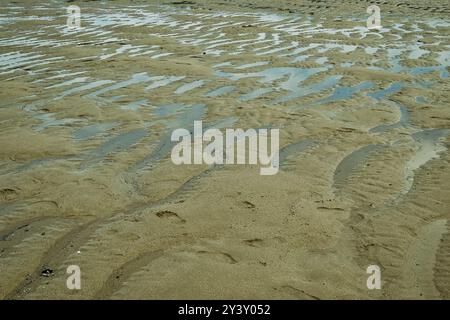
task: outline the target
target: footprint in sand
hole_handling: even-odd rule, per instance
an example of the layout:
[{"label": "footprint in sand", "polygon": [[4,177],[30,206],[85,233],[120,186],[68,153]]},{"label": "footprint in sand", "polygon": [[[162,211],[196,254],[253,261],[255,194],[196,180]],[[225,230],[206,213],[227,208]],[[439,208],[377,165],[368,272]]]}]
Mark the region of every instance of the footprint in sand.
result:
[{"label": "footprint in sand", "polygon": [[156,213],[156,216],[162,219],[168,219],[175,222],[176,223],[182,224],[186,223],[186,220],[182,218],[176,213],[171,211],[166,210],[164,211],[160,211]]}]

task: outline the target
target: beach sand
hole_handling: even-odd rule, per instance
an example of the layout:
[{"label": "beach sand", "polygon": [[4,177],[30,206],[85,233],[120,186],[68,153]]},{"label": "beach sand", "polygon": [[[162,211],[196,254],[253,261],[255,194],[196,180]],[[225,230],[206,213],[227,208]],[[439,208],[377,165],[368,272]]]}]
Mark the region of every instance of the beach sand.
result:
[{"label": "beach sand", "polygon": [[[0,6],[0,299],[450,299],[450,134],[449,58],[450,11],[447,1],[379,1],[382,29],[366,29],[368,1],[223,1],[194,0],[190,1],[95,1],[38,3],[26,0]],[[257,165],[174,165],[170,159],[172,130],[192,127],[194,120],[203,120],[204,126],[216,128],[280,128],[280,172],[272,176],[261,176]],[[81,30],[67,30],[66,6],[73,4],[81,6]],[[81,290],[68,290],[66,269],[73,264],[81,268]],[[380,266],[382,289],[368,290],[368,266]]]}]

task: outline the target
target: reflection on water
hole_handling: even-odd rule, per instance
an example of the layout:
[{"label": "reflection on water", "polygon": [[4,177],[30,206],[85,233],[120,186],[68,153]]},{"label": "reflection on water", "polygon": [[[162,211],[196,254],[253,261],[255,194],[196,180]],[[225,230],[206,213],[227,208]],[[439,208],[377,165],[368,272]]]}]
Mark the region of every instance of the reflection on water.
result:
[{"label": "reflection on water", "polygon": [[214,90],[207,93],[206,96],[209,97],[218,97],[232,92],[235,90],[235,86],[223,86],[225,87],[218,88]]},{"label": "reflection on water", "polygon": [[331,96],[322,100],[318,101],[318,104],[334,102],[341,100],[343,100],[350,99],[354,94],[364,90],[373,88],[374,84],[371,82],[364,82],[352,87],[339,87],[335,89]]},{"label": "reflection on water", "polygon": [[113,128],[117,127],[119,124],[119,122],[115,122],[111,123],[102,123],[85,126],[85,127],[75,130],[72,135],[74,139],[79,140],[86,140],[96,136],[100,134],[102,134]]},{"label": "reflection on water", "polygon": [[187,84],[183,85],[176,89],[174,93],[177,94],[183,94],[190,91],[203,86],[206,82],[207,81],[202,80],[198,80]]}]

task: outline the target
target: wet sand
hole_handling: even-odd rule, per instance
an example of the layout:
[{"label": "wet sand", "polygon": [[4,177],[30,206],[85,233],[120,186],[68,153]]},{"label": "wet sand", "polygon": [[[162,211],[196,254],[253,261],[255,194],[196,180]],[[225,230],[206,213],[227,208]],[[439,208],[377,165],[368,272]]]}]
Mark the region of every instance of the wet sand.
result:
[{"label": "wet sand", "polygon": [[[0,299],[450,299],[450,166],[449,51],[450,10],[446,1],[380,1],[382,29],[367,30],[366,1],[255,1],[192,1],[80,2],[82,30],[67,30],[64,1],[42,4],[26,1],[0,5]],[[256,166],[175,166],[170,159],[172,129],[192,128],[194,120],[202,120],[206,128],[280,128],[280,172],[273,176],[261,176]],[[82,290],[68,290],[66,268],[71,265],[80,265]],[[382,290],[367,290],[368,265],[381,266]]]}]

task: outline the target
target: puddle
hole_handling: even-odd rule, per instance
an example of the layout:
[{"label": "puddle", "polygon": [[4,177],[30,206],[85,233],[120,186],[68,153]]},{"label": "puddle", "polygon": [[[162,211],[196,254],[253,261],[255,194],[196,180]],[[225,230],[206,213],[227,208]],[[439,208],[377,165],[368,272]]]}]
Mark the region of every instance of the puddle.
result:
[{"label": "puddle", "polygon": [[446,129],[430,129],[414,133],[412,136],[415,141],[419,144],[418,150],[406,164],[406,169],[407,173],[405,190],[404,194],[408,193],[412,190],[414,183],[414,172],[423,166],[428,162],[434,159],[439,158],[439,154],[446,151],[447,149],[444,145],[439,142],[441,138],[445,138],[450,134],[450,130]]},{"label": "puddle", "polygon": [[148,100],[146,99],[142,99],[144,100],[139,100],[128,104],[120,107],[122,108],[120,109],[127,110],[136,111],[141,107],[149,106],[148,105]]},{"label": "puddle", "polygon": [[151,81],[155,79],[155,77],[151,77],[145,72],[142,73],[134,74],[130,79],[116,83],[113,85],[106,87],[87,95],[88,97],[93,98],[111,91],[123,88],[128,87],[135,84],[145,83]]},{"label": "puddle", "polygon": [[157,59],[168,56],[173,55],[173,53],[162,53],[158,54],[151,56],[151,59]]},{"label": "puddle", "polygon": [[408,59],[418,59],[430,52],[430,51],[422,49],[421,46],[421,44],[415,44],[417,45],[412,45],[408,46],[408,48],[410,51],[409,56],[408,54]]},{"label": "puddle", "polygon": [[206,82],[207,81],[202,80],[199,80],[183,85],[176,89],[174,93],[177,94],[183,94],[190,91],[203,86]]},{"label": "puddle", "polygon": [[36,69],[36,67],[45,65],[46,66],[58,62],[60,62],[65,58],[61,57],[54,57],[43,59],[44,55],[39,55],[41,54],[29,56],[32,53],[27,53],[15,58],[6,56],[7,57],[3,57],[3,65],[0,65],[0,75],[8,74],[13,73],[17,71],[21,71],[25,70],[30,71],[30,69]]},{"label": "puddle", "polygon": [[91,90],[104,85],[114,83],[114,81],[110,80],[100,80],[85,85],[67,90],[55,98],[55,100],[59,100],[64,98],[65,97],[73,94]]},{"label": "puddle", "polygon": [[397,73],[402,71],[404,68],[401,64],[401,60],[403,60],[399,57],[408,50],[405,48],[388,48],[386,53],[388,61],[390,65],[389,71]]},{"label": "puddle", "polygon": [[324,99],[317,102],[319,104],[323,104],[352,98],[352,96],[356,93],[360,92],[360,91],[373,88],[374,84],[371,82],[364,82],[362,83],[352,87],[340,87],[336,88],[332,95],[329,97]]},{"label": "puddle", "polygon": [[162,80],[155,81],[153,84],[145,88],[145,92],[149,92],[151,90],[166,86],[174,82],[180,81],[181,80],[185,78],[184,76],[168,76],[166,77],[162,76],[157,78]]},{"label": "puddle", "polygon": [[307,60],[310,56],[308,55],[302,55],[298,56],[295,58],[294,59],[292,62],[293,63],[302,62]]},{"label": "puddle", "polygon": [[415,76],[418,75],[429,73],[437,71],[440,71],[440,77],[443,78],[447,78],[449,77],[449,73],[444,66],[430,66],[428,67],[420,67],[410,68],[409,71],[410,74]]},{"label": "puddle", "polygon": [[225,62],[221,63],[213,65],[213,68],[218,69],[216,68],[227,67],[232,66],[232,63],[230,62]]},{"label": "puddle", "polygon": [[318,64],[322,64],[321,65],[325,64],[328,60],[328,57],[321,57],[319,58],[318,58],[314,61]]},{"label": "puddle", "polygon": [[267,55],[271,55],[280,52],[293,49],[297,47],[298,47],[299,43],[294,41],[289,45],[285,47],[277,48],[277,47],[264,52],[257,52],[256,55],[258,56]]},{"label": "puddle", "polygon": [[127,44],[128,45],[124,45],[119,48],[115,50],[115,52],[108,54],[104,54],[99,56],[99,59],[102,60],[108,59],[112,57],[126,52],[130,50],[131,49],[135,48],[139,48],[140,47],[135,47],[131,45]]},{"label": "puddle", "polygon": [[175,119],[167,121],[167,128],[173,129],[180,128],[189,128],[193,126],[194,121],[202,120],[205,114],[205,110],[206,106],[203,104],[196,104],[192,105],[187,105],[179,115]]},{"label": "puddle", "polygon": [[72,119],[68,118],[62,119],[58,119],[54,118],[55,113],[37,113],[33,115],[33,118],[35,118],[43,122],[39,125],[34,126],[33,129],[39,132],[44,130],[52,126],[63,126],[69,124],[70,124],[81,121],[83,120],[78,119]]},{"label": "puddle", "polygon": [[[321,44],[319,43],[312,43],[305,47],[299,47],[294,50],[291,51],[293,52],[285,53],[278,56],[282,57],[295,56],[305,52],[307,51],[321,46]],[[300,61],[300,57],[306,57],[304,58],[310,57],[313,55],[307,54],[305,55],[301,55],[296,57],[293,62],[298,62]]]},{"label": "puddle", "polygon": [[4,71],[6,70],[18,68],[34,62],[39,61],[39,58],[46,56],[42,54],[25,53],[17,52],[10,52],[12,53],[8,53],[2,54],[0,56],[0,71]]},{"label": "puddle", "polygon": [[106,157],[112,154],[121,152],[127,150],[137,143],[142,139],[147,136],[148,132],[143,129],[139,129],[128,132],[120,134],[117,136],[112,138],[101,145],[97,148],[89,152],[86,160],[81,163],[80,169],[83,170],[102,161]]},{"label": "puddle", "polygon": [[328,68],[324,67],[316,68],[305,68],[283,67],[278,67],[276,68],[269,68],[262,71],[257,72],[243,73],[229,73],[220,71],[216,71],[216,76],[226,78],[235,81],[247,78],[263,78],[258,81],[265,83],[270,83],[284,78],[285,76],[290,78],[285,82],[280,85],[280,88],[288,90],[294,90],[298,88],[298,83],[299,83],[307,79],[311,76],[316,74],[327,70]]},{"label": "puddle", "polygon": [[364,49],[365,53],[366,53],[370,55],[372,55],[376,53],[379,49],[380,48],[374,47],[367,47]]},{"label": "puddle", "polygon": [[446,129],[429,129],[418,132],[412,134],[413,139],[420,145],[419,149],[416,153],[410,160],[407,167],[412,171],[414,171],[420,168],[426,163],[431,160],[439,157],[439,153],[448,149],[438,141],[448,136],[450,132],[450,130]]},{"label": "puddle", "polygon": [[236,89],[235,86],[225,86],[211,91],[205,94],[205,96],[210,97],[217,97],[228,94],[232,92]]},{"label": "puddle", "polygon": [[182,110],[188,108],[188,106],[184,104],[168,104],[166,105],[160,106],[153,110],[152,113],[153,114],[160,118],[163,117],[167,117],[173,115]]},{"label": "puddle", "polygon": [[328,77],[319,83],[306,87],[299,87],[292,93],[283,97],[277,99],[272,102],[272,104],[284,103],[292,100],[312,94],[314,94],[333,87],[337,85],[342,77],[341,75],[335,75]]},{"label": "puddle", "polygon": [[243,101],[247,101],[255,99],[269,93],[274,91],[274,89],[270,88],[260,88],[248,93],[243,95],[239,97],[239,100]]},{"label": "puddle", "polygon": [[321,44],[322,49],[318,49],[318,53],[324,53],[331,50],[336,49],[340,49],[339,51],[342,53],[349,53],[354,51],[359,47],[355,45],[351,45],[332,43],[323,43],[325,44]]},{"label": "puddle", "polygon": [[422,96],[417,96],[415,99],[416,103],[420,104],[424,104],[428,103],[426,99]]},{"label": "puddle", "polygon": [[367,92],[367,96],[371,97],[378,100],[384,99],[387,96],[400,91],[404,86],[404,84],[400,82],[397,82],[392,84],[386,89],[384,89],[379,91],[368,93]]},{"label": "puddle", "polygon": [[87,140],[91,138],[104,133],[113,128],[117,127],[120,123],[118,122],[114,122],[110,123],[100,123],[87,126],[77,130],[72,134],[73,139],[80,140]]},{"label": "puddle", "polygon": [[173,146],[171,139],[171,130],[179,128],[186,128],[192,132],[194,121],[201,120],[203,119],[205,111],[205,105],[201,104],[192,105],[176,104],[169,105],[165,105],[157,109],[160,111],[154,111],[160,116],[166,116],[178,113],[176,119],[169,120],[164,122],[168,132],[161,137],[160,142],[156,147],[154,151],[143,159],[128,169],[128,172],[133,172],[147,167],[150,169],[169,154]]}]

